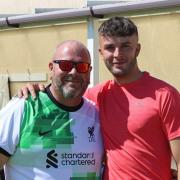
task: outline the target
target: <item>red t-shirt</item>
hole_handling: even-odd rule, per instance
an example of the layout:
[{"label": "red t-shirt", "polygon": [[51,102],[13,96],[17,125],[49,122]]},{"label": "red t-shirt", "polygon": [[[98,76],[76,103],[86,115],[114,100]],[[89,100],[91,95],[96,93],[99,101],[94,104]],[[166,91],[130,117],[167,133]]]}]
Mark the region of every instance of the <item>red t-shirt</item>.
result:
[{"label": "red t-shirt", "polygon": [[87,90],[85,96],[94,101],[99,106],[101,125],[103,136],[104,144],[107,156],[107,166],[105,170],[105,180],[167,180],[171,179],[170,169],[171,161],[171,153],[169,141],[180,136],[180,97],[178,92],[173,87],[166,83],[151,76],[146,71],[143,76],[138,80],[132,83],[119,85],[112,80],[98,85],[92,88]]}]

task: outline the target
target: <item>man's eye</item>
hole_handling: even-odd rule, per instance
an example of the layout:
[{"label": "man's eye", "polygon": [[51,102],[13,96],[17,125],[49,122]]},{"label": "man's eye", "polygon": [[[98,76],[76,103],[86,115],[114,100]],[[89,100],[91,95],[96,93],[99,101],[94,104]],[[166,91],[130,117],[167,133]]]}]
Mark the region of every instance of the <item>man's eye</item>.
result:
[{"label": "man's eye", "polygon": [[130,48],[130,46],[128,45],[124,45],[123,48]]},{"label": "man's eye", "polygon": [[123,45],[122,50],[127,50],[125,51],[131,50],[131,46],[127,45],[125,46],[124,47]]},{"label": "man's eye", "polygon": [[112,46],[108,46],[104,48],[107,50],[111,50],[115,48]]}]

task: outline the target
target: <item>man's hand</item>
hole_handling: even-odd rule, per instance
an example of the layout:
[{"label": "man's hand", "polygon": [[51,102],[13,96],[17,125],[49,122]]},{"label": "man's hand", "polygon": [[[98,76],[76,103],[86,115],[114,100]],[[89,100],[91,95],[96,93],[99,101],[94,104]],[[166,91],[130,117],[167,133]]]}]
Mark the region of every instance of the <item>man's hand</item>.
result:
[{"label": "man's hand", "polygon": [[170,145],[173,157],[175,161],[177,169],[177,179],[180,180],[180,138],[179,137],[170,141]]},{"label": "man's hand", "polygon": [[21,98],[22,98],[22,97],[26,99],[28,98],[28,94],[30,93],[34,99],[35,97],[36,99],[36,92],[40,91],[44,91],[45,89],[45,88],[44,84],[33,84],[29,83],[24,87],[23,87],[19,90],[18,91],[18,97]]},{"label": "man's hand", "polygon": [[177,170],[173,169],[171,169],[172,180],[177,180]]},{"label": "man's hand", "polygon": [[2,169],[5,163],[8,161],[9,157],[5,156],[5,155],[0,153],[0,169]]}]

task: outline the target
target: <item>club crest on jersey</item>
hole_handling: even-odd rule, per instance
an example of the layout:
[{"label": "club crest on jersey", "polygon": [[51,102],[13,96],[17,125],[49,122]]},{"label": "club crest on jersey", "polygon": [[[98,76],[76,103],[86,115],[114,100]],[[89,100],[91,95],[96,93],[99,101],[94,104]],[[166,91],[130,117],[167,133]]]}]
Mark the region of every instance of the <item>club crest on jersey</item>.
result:
[{"label": "club crest on jersey", "polygon": [[89,142],[96,142],[95,139],[94,130],[94,126],[90,127],[88,127],[89,138],[88,136],[89,139]]}]

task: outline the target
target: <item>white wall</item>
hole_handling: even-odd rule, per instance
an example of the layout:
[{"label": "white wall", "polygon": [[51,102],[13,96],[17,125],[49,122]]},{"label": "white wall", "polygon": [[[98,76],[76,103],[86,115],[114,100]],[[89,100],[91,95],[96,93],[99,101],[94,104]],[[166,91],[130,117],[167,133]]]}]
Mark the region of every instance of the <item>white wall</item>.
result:
[{"label": "white wall", "polygon": [[86,6],[86,0],[39,0],[41,1],[33,0],[0,0],[0,14],[25,14],[34,13],[34,9],[37,8],[77,8]]}]

